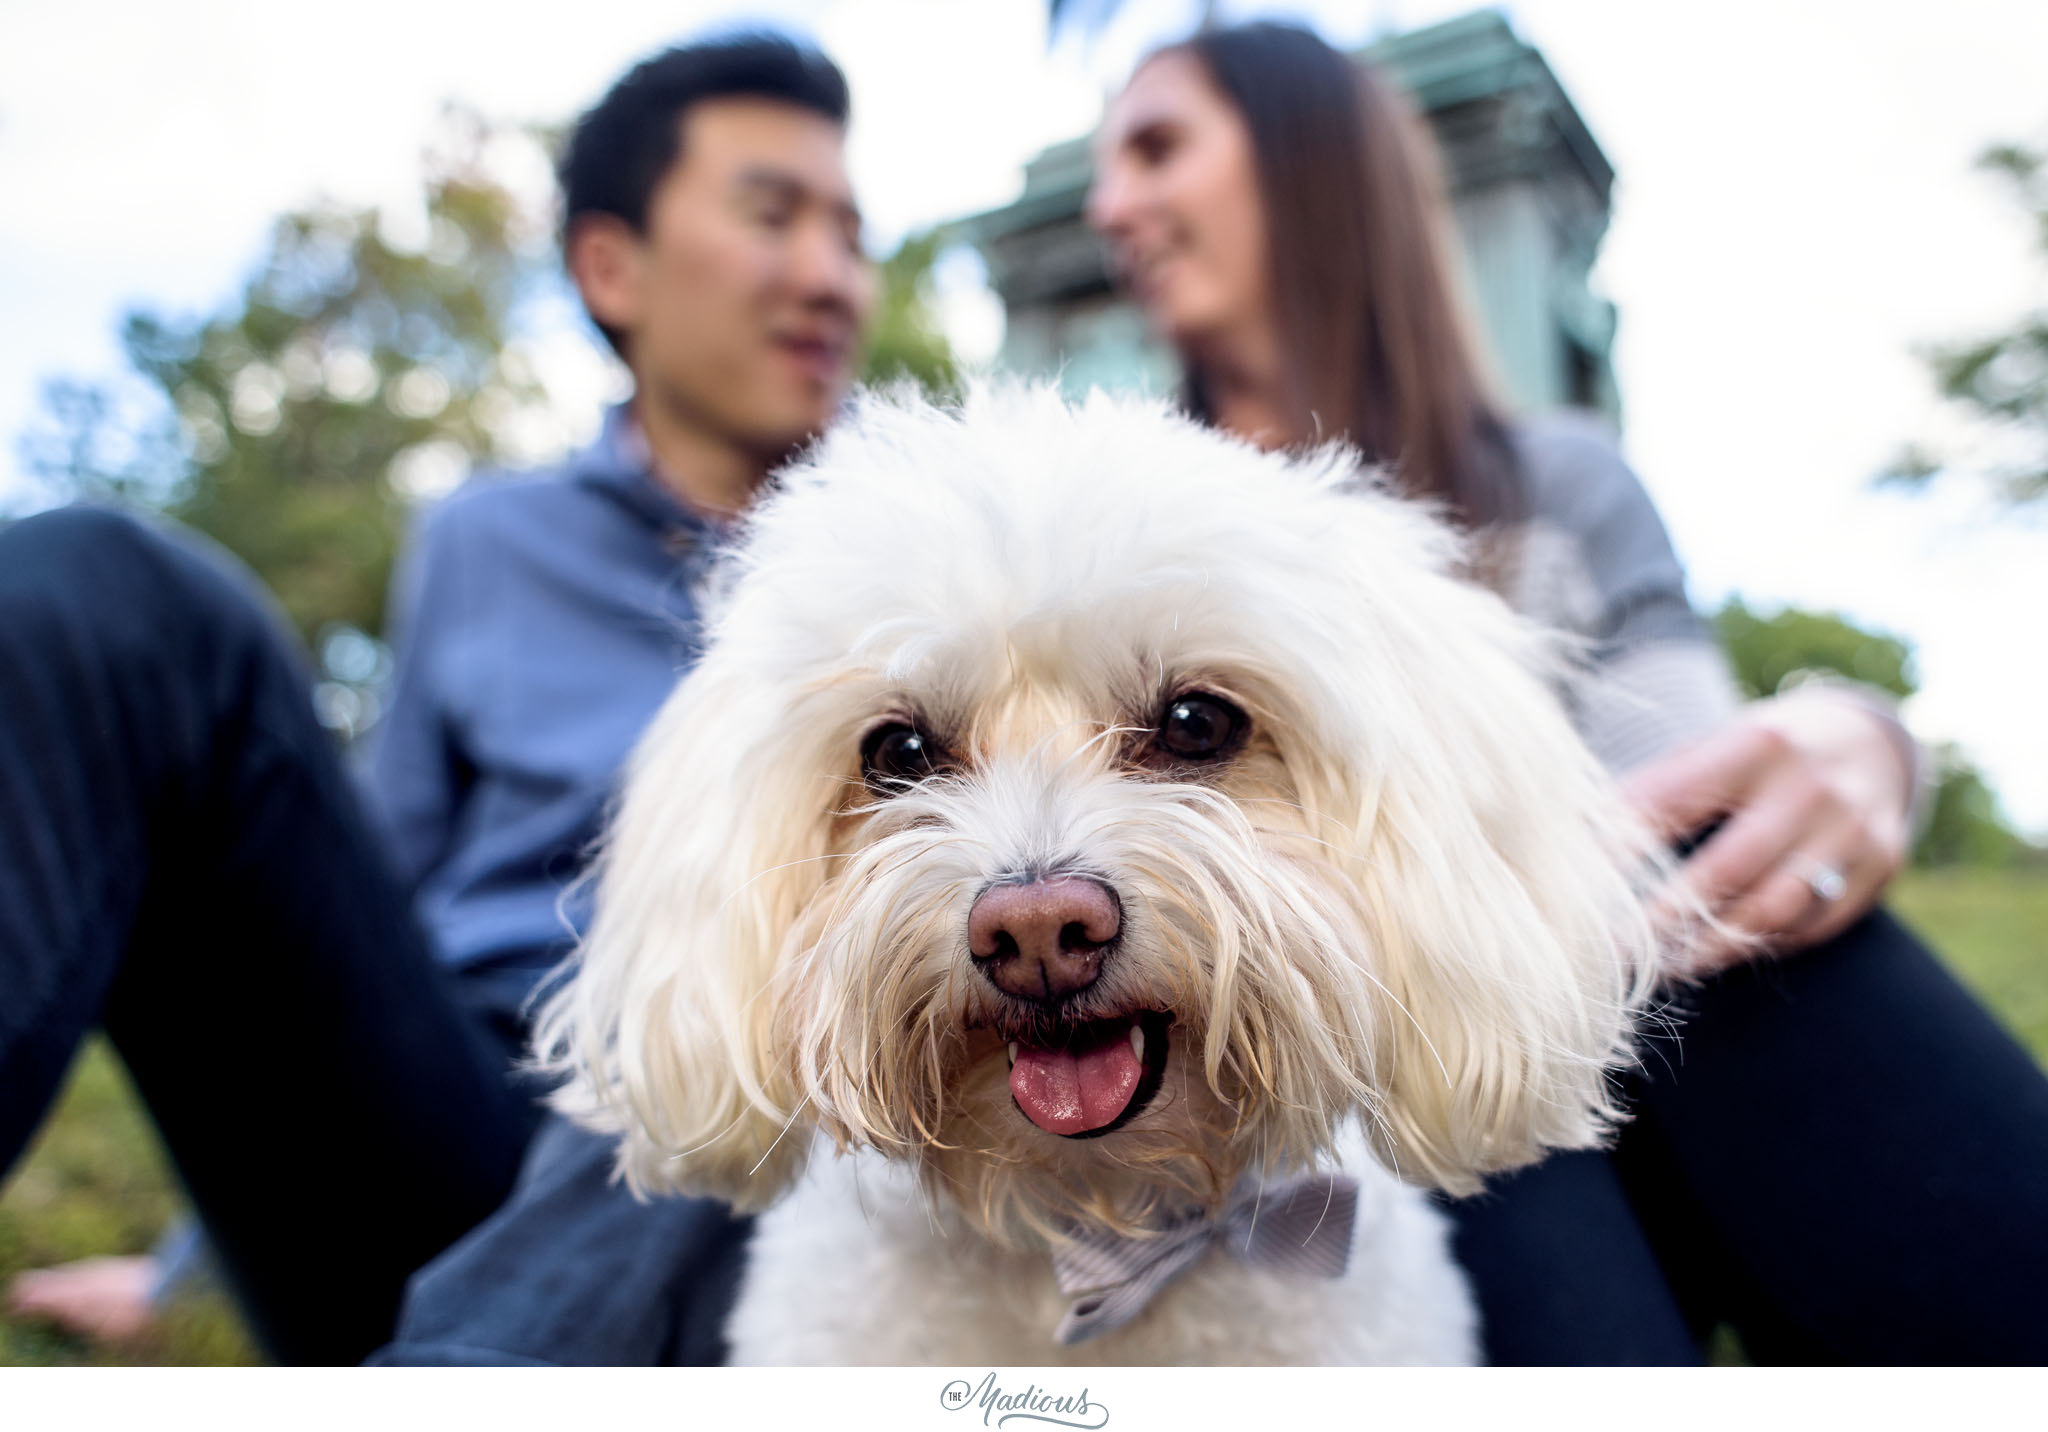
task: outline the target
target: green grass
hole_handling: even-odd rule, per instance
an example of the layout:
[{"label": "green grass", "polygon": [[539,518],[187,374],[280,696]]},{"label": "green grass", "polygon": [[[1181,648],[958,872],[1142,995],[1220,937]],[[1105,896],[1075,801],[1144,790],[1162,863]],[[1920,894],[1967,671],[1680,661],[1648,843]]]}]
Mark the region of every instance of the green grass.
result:
[{"label": "green grass", "polygon": [[[103,1254],[147,1251],[179,1203],[177,1186],[154,1132],[112,1050],[97,1038],[86,1047],[53,1114],[0,1193],[0,1287],[20,1271]],[[0,1316],[0,1365],[210,1365],[251,1363],[260,1358],[231,1303],[217,1287],[204,1286],[174,1297],[155,1331],[129,1345],[105,1348],[58,1334],[46,1324]]]},{"label": "green grass", "polygon": [[1912,873],[1896,885],[1888,903],[1940,953],[1952,969],[2048,1067],[2048,870],[1962,870]]},{"label": "green grass", "polygon": [[[178,1202],[175,1185],[152,1130],[109,1049],[95,1040],[79,1061],[65,1095],[27,1157],[0,1192],[0,1286],[22,1270],[105,1253],[147,1250]],[[1891,904],[1942,953],[1956,971],[2048,1066],[2048,871],[1970,871],[1910,874],[1895,887]],[[110,1350],[59,1336],[44,1326],[0,1317],[0,1365],[246,1363],[258,1358],[229,1301],[217,1290],[202,1290],[176,1300],[158,1330],[137,1344]]]}]

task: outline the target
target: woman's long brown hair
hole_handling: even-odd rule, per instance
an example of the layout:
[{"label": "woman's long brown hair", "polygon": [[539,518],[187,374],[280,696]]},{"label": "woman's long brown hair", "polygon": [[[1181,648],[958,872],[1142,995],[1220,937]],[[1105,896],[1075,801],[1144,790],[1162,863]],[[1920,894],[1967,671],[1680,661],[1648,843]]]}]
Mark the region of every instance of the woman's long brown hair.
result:
[{"label": "woman's long brown hair", "polygon": [[[1193,57],[1246,122],[1260,179],[1285,392],[1296,434],[1303,441],[1343,436],[1374,460],[1391,464],[1407,492],[1438,501],[1462,524],[1475,528],[1511,521],[1520,514],[1520,486],[1501,411],[1489,389],[1454,277],[1449,241],[1449,212],[1436,149],[1419,116],[1390,82],[1294,25],[1257,23],[1203,32],[1167,51]],[[1209,416],[1204,374],[1191,363],[1186,399],[1197,414]]]}]

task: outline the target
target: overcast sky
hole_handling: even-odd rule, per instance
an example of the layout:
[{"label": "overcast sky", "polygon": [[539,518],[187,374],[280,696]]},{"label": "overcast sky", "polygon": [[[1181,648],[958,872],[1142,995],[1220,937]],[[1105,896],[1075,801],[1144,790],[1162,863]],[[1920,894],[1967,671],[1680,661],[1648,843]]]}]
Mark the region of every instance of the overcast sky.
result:
[{"label": "overcast sky", "polygon": [[[1663,510],[1703,606],[1728,594],[1836,609],[1914,640],[1926,688],[1908,713],[1922,736],[1961,740],[2027,827],[2048,832],[2048,683],[2037,625],[2048,611],[2048,524],[2003,523],[1962,492],[1922,500],[1869,494],[1865,481],[1904,441],[1947,433],[1913,346],[1981,333],[2048,299],[2019,209],[1970,161],[1991,140],[2048,136],[2048,6],[2034,0],[1824,4],[1534,0],[1501,8],[1550,62],[1618,169],[1614,222],[1594,280],[1622,314],[1617,361],[1626,414],[1625,446]],[[911,228],[1010,200],[1032,153],[1092,126],[1105,93],[1148,46],[1181,33],[1196,6],[1186,0],[1135,0],[1111,29],[1048,51],[1039,0],[817,0],[746,6],[620,0],[569,11],[460,0],[355,0],[347,6],[0,1],[0,504],[20,491],[14,447],[46,373],[105,374],[117,364],[113,325],[126,304],[206,310],[230,293],[262,246],[267,218],[323,192],[356,202],[402,204],[415,189],[418,151],[446,97],[505,119],[560,119],[590,102],[632,58],[669,41],[750,16],[814,36],[847,68],[855,94],[852,166],[880,249]],[[1406,0],[1392,4],[1221,5],[1222,15],[1304,14],[1341,45],[1467,11],[1470,5]],[[963,345],[984,350],[992,340],[987,299],[965,292],[951,306]],[[588,431],[605,385],[593,359],[567,399],[569,429]]]}]

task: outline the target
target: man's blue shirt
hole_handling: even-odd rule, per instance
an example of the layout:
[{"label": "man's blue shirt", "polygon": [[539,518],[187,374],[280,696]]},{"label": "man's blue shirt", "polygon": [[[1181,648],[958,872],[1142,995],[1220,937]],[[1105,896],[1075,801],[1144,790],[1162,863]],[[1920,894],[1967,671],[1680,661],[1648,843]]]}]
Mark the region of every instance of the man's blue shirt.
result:
[{"label": "man's blue shirt", "polygon": [[[398,580],[395,613],[399,663],[390,709],[372,746],[367,784],[439,956],[458,970],[470,996],[509,1024],[536,981],[568,952],[588,908],[588,887],[571,887],[597,837],[628,753],[698,652],[696,590],[724,534],[660,486],[625,408],[610,413],[599,442],[550,473],[474,479],[426,516]],[[747,1228],[716,1203],[686,1198],[640,1204],[611,1179],[612,1143],[549,1118],[530,1150],[518,1189],[502,1209],[414,1277],[397,1341],[376,1360],[394,1362],[715,1362]]]},{"label": "man's blue shirt", "polygon": [[624,759],[696,653],[695,589],[721,537],[715,525],[694,514],[656,480],[625,408],[611,412],[599,441],[554,470],[524,476],[475,478],[426,515],[398,578],[394,616],[399,662],[388,713],[372,743],[366,778],[399,867],[439,956],[500,1008],[510,1008],[568,951],[588,905],[587,890],[564,891],[588,858]]}]

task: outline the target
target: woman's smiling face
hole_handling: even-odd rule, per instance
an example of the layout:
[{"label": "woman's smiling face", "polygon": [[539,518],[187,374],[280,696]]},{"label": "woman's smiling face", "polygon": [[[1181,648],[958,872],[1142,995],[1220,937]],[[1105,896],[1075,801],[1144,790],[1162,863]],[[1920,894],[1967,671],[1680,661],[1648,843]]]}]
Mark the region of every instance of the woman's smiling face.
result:
[{"label": "woman's smiling face", "polygon": [[1184,52],[1166,52],[1144,64],[1109,108],[1099,135],[1087,219],[1110,243],[1116,268],[1160,335],[1183,347],[1264,322],[1269,304],[1265,223],[1251,135],[1240,113],[1214,86],[1198,59]]}]

